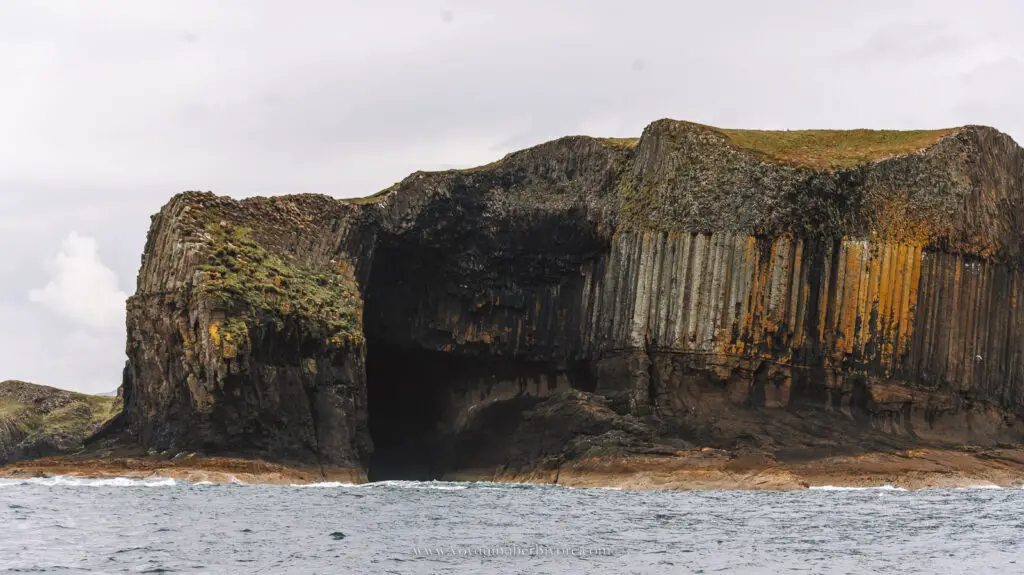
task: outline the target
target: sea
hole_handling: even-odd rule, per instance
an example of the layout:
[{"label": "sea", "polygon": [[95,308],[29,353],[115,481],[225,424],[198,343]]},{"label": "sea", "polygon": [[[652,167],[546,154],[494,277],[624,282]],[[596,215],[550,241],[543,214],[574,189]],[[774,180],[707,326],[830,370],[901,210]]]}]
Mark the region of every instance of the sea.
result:
[{"label": "sea", "polygon": [[86,479],[59,477],[23,480],[0,479],[0,571],[26,573],[183,573],[500,574],[829,573],[1024,573],[1024,489],[977,488],[906,491],[890,487],[858,489],[822,488],[799,491],[628,491],[514,484],[389,481],[359,485],[328,483],[300,486],[192,483],[167,479]]}]

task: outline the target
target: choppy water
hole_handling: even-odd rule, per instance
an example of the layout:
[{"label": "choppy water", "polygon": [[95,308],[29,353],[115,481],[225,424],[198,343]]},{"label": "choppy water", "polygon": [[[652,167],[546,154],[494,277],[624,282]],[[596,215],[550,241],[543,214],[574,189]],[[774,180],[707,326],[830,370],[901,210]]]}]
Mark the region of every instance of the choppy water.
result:
[{"label": "choppy water", "polygon": [[907,491],[882,489],[781,492],[635,492],[518,485],[398,482],[351,486],[336,484],[300,487],[194,484],[164,480],[88,480],[58,478],[23,481],[0,480],[0,569],[27,572],[388,573],[553,573],[862,573],[866,572],[939,573],[1024,572],[1024,489],[982,489]]}]

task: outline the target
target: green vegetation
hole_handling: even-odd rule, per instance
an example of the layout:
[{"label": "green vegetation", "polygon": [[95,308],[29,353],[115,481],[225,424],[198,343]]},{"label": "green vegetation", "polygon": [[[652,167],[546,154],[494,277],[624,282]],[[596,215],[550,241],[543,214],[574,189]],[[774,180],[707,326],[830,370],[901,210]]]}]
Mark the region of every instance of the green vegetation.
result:
[{"label": "green vegetation", "polygon": [[630,149],[635,148],[639,142],[639,138],[596,138],[603,143],[614,147]]},{"label": "green vegetation", "polygon": [[811,130],[777,131],[716,129],[728,137],[733,145],[765,155],[770,161],[823,170],[846,169],[885,158],[914,152],[930,146],[945,136],[955,132],[956,128],[938,130],[893,131],[889,130]]},{"label": "green vegetation", "polygon": [[401,183],[396,183],[387,188],[369,196],[354,198],[347,198],[343,200],[353,204],[361,205],[374,204],[379,202],[385,198],[389,192],[398,189]]},{"label": "green vegetation", "polygon": [[28,406],[21,402],[12,398],[0,397],[0,419],[11,418],[27,408]]},{"label": "green vegetation", "polygon": [[293,316],[324,326],[326,344],[341,345],[362,342],[362,303],[352,270],[346,262],[335,263],[321,271],[313,271],[270,253],[253,239],[250,228],[210,224],[206,228],[212,240],[207,264],[199,267],[207,276],[198,288],[207,296],[216,299],[221,307],[228,312],[229,318],[210,326],[210,337],[220,347],[224,357],[234,357],[239,347],[248,341],[249,330],[258,315],[269,314],[280,330],[286,318]]},{"label": "green vegetation", "polygon": [[42,415],[34,414],[26,423],[29,433],[28,441],[40,436],[56,434],[77,435],[86,436],[90,434],[117,412],[115,408],[116,398],[76,394],[76,401],[64,405]]},{"label": "green vegetation", "polygon": [[0,423],[5,422],[14,426],[25,436],[22,442],[45,441],[49,438],[85,437],[92,433],[121,409],[117,397],[96,396],[14,381],[0,382]]}]

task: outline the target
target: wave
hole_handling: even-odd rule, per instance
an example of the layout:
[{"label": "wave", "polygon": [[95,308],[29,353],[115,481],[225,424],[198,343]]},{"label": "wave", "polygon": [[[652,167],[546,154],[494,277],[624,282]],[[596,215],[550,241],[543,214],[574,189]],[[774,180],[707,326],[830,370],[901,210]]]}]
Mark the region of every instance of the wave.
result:
[{"label": "wave", "polygon": [[168,487],[177,485],[176,480],[169,478],[153,478],[141,479],[121,477],[94,479],[70,476],[54,476],[43,478],[11,479],[0,479],[0,487],[6,487],[22,485],[37,485],[54,487],[58,486],[81,487]]},{"label": "wave", "polygon": [[[289,487],[304,488],[340,488],[373,489],[386,488],[455,491],[469,489],[489,490],[542,489],[576,489],[571,487],[551,484],[518,483],[514,482],[466,481],[416,480],[383,480],[359,484],[336,482],[322,482],[303,484],[290,484]],[[587,488],[593,490],[608,490],[623,491],[618,487],[611,487],[607,488]]]},{"label": "wave", "polygon": [[907,491],[906,488],[891,486],[893,485],[885,485],[864,487],[836,486],[826,485],[824,486],[813,486],[809,487],[809,490],[831,491],[853,491],[876,490],[899,491]]},{"label": "wave", "polygon": [[363,488],[375,488],[386,487],[391,488],[414,489],[455,490],[463,490],[470,487],[470,483],[456,482],[428,481],[394,480],[389,480],[362,484],[356,487]]},{"label": "wave", "polygon": [[319,483],[297,484],[290,484],[289,487],[304,488],[326,488],[349,487],[358,487],[357,484],[337,482],[317,482]]},{"label": "wave", "polygon": [[291,484],[290,487],[301,488],[346,488],[367,489],[388,488],[411,489],[421,489],[444,490],[448,491],[468,489],[473,483],[434,481],[394,480],[386,480],[359,484],[336,482],[323,482],[303,484]]},{"label": "wave", "polygon": [[[833,491],[853,491],[876,490],[903,491],[907,491],[907,489],[890,485],[885,485],[868,487],[827,486],[813,486],[809,488],[810,490]],[[979,484],[953,488],[957,490],[996,490],[1003,489],[1003,487],[993,484]],[[927,489],[949,489],[947,488],[924,488]]]}]

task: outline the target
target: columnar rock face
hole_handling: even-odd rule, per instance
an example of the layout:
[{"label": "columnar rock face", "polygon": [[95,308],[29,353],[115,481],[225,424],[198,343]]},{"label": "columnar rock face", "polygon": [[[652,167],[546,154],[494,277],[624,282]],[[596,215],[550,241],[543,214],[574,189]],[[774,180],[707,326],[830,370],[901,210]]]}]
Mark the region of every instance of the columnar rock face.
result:
[{"label": "columnar rock face", "polygon": [[192,448],[366,469],[380,476],[444,476],[474,470],[552,468],[568,460],[613,455],[667,455],[693,444],[757,451],[772,455],[820,450],[854,450],[897,445],[1019,442],[1024,401],[1024,316],[1019,308],[1024,220],[1024,152],[1010,138],[990,128],[972,127],[931,132],[741,132],[662,119],[648,127],[639,141],[565,137],[472,170],[417,174],[374,196],[351,202],[312,195],[236,201],[195,192],[178,195],[154,218],[136,294],[130,302],[125,425],[145,446]]},{"label": "columnar rock face", "polygon": [[136,295],[129,300],[124,424],[145,446],[163,449],[197,449],[215,453],[257,454],[275,459],[343,468],[359,467],[370,448],[366,428],[364,346],[361,325],[361,300],[356,282],[362,258],[357,208],[319,196],[298,196],[237,202],[203,193],[179,194],[155,216],[143,258]]}]

